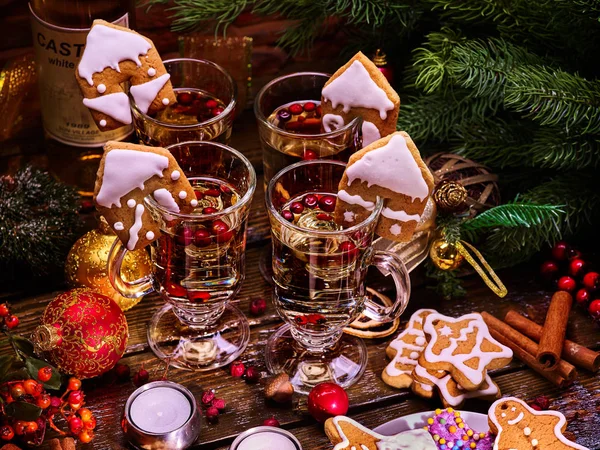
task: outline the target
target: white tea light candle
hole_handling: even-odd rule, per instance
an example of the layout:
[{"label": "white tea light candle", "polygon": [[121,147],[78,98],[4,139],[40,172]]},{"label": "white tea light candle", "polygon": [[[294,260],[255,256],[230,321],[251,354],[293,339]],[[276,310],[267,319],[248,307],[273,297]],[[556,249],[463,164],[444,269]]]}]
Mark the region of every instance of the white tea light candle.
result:
[{"label": "white tea light candle", "polygon": [[164,434],[179,429],[188,421],[192,412],[192,407],[186,396],[179,390],[164,386],[166,387],[156,387],[143,392],[135,398],[131,404],[129,412],[132,423],[139,428],[149,433]]},{"label": "white tea light candle", "polygon": [[300,444],[293,434],[283,429],[267,426],[260,426],[247,430],[238,436],[231,445],[230,450],[303,450]]}]

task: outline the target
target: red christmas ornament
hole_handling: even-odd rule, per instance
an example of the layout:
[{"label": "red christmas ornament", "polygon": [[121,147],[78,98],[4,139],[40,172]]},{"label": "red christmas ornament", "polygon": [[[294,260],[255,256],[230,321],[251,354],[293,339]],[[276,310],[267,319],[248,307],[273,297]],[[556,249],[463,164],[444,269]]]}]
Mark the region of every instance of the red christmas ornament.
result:
[{"label": "red christmas ornament", "polygon": [[115,301],[88,288],[80,288],[71,290],[57,296],[46,308],[41,319],[41,325],[34,330],[33,340],[37,351],[44,353],[48,360],[63,372],[81,378],[91,378],[102,374],[115,366],[123,354],[127,345],[128,328],[125,316]]},{"label": "red christmas ornament", "polygon": [[560,261],[566,260],[568,258],[568,254],[570,249],[570,247],[567,243],[563,241],[560,241],[555,243],[552,249],[552,255],[555,260]]},{"label": "red christmas ornament", "polygon": [[378,68],[388,81],[391,84],[393,84],[394,78],[394,72],[392,68],[388,63],[387,59],[387,55],[381,49],[377,49],[375,54],[372,59],[373,62]]},{"label": "red christmas ornament", "polygon": [[582,282],[585,288],[586,288],[591,291],[598,289],[600,282],[600,275],[596,272],[588,272],[588,273],[584,275]]},{"label": "red christmas ornament", "polygon": [[596,299],[591,302],[588,308],[589,313],[596,319],[600,319],[600,299]]},{"label": "red christmas ornament", "polygon": [[318,422],[324,423],[328,418],[340,415],[345,415],[349,407],[349,402],[347,394],[345,390],[337,384],[325,382],[317,385],[310,391],[307,404],[310,413]]},{"label": "red christmas ornament", "polygon": [[561,290],[569,292],[573,292],[574,291],[576,287],[576,283],[574,279],[568,276],[563,276],[558,280],[557,285],[558,289]]},{"label": "red christmas ornament", "polygon": [[576,259],[572,259],[569,263],[569,267],[568,271],[570,276],[574,277],[578,277],[582,274],[586,264],[583,260],[579,258],[574,258]]},{"label": "red christmas ornament", "polygon": [[546,261],[541,265],[540,270],[540,274],[545,278],[548,280],[552,280],[555,279],[558,274],[559,269],[558,264],[554,261]]},{"label": "red christmas ornament", "polygon": [[575,296],[575,299],[577,303],[583,306],[586,306],[590,299],[590,295],[588,290],[584,288],[578,290]]}]

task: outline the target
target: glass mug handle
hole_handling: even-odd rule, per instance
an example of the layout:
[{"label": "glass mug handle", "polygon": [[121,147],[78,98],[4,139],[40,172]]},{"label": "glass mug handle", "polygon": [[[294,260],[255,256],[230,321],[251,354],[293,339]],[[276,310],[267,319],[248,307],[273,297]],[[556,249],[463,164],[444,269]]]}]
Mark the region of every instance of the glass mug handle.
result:
[{"label": "glass mug handle", "polygon": [[365,301],[365,306],[363,314],[373,320],[380,322],[389,322],[399,317],[406,308],[410,297],[410,281],[409,274],[402,260],[394,253],[386,251],[376,251],[373,255],[371,265],[375,266],[386,276],[391,275],[394,281],[396,288],[396,300],[391,306],[387,307],[380,305],[369,299]]},{"label": "glass mug handle", "polygon": [[108,256],[108,271],[109,279],[113,287],[123,296],[129,298],[138,298],[154,291],[152,276],[147,275],[137,280],[130,282],[123,279],[121,275],[121,266],[128,251],[119,239],[115,239]]}]

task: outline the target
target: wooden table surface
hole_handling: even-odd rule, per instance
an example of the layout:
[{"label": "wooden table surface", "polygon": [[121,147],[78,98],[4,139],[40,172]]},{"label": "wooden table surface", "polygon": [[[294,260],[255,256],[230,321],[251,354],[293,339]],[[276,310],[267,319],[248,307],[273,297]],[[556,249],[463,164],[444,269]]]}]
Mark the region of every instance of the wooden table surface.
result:
[{"label": "wooden table surface", "polygon": [[[199,398],[204,389],[215,388],[228,404],[226,411],[220,416],[218,424],[210,425],[203,418],[199,442],[195,448],[226,449],[236,435],[253,426],[261,425],[263,420],[273,415],[299,439],[305,450],[331,448],[321,426],[305,412],[305,397],[297,396],[293,407],[284,407],[265,403],[262,383],[251,385],[230,376],[226,368],[207,372],[193,372],[171,369],[168,378],[186,386]],[[516,360],[510,366],[491,374],[503,394],[530,400],[540,395],[549,396],[551,408],[565,413],[568,421],[567,436],[592,449],[600,448],[600,437],[597,433],[600,428],[600,376],[580,369],[577,381],[567,389],[558,388]],[[447,315],[455,316],[476,311],[486,311],[500,318],[510,309],[517,309],[539,323],[543,322],[551,293],[545,290],[536,279],[537,267],[525,265],[499,272],[510,293],[501,301],[475,275],[464,280],[469,295],[462,300],[444,301],[425,285],[417,270],[410,275],[421,284],[413,287],[409,306],[403,317],[402,326],[413,311],[420,308],[434,308]],[[397,390],[384,384],[380,375],[387,363],[385,349],[391,338],[366,341],[369,354],[368,368],[360,381],[348,389],[351,407],[348,415],[372,428],[392,419],[411,413],[432,410],[442,405],[438,399],[426,401],[405,389]],[[250,344],[240,359],[247,365],[255,365],[266,375],[263,353],[267,337],[282,324],[271,302],[271,287],[261,276],[259,264],[268,243],[268,229],[261,182],[259,182],[250,219],[249,236],[246,260],[246,279],[239,295],[233,302],[243,311],[248,312],[250,300],[259,297],[266,298],[268,306],[265,314],[257,318],[249,317],[251,332]],[[126,399],[136,389],[132,382],[105,382],[101,380],[84,382],[87,404],[97,416],[99,425],[93,442],[83,447],[91,449],[127,449],[119,424]],[[160,379],[164,365],[151,352],[146,341],[146,326],[151,316],[164,303],[157,295],[150,295],[126,314],[130,333],[128,346],[123,362],[130,365],[133,372],[144,364],[153,379]],[[27,337],[37,324],[46,305],[61,289],[59,284],[50,291],[33,295],[14,291],[0,293],[0,301],[10,301],[21,321],[17,331]],[[236,121],[231,145],[247,155],[261,173],[260,148],[252,114],[248,110]],[[596,349],[600,348],[600,331],[597,324],[580,308],[575,307],[571,313],[568,332],[569,338],[583,345]],[[467,402],[463,409],[486,413],[489,403],[473,400]],[[388,285],[377,280],[369,281],[384,290]],[[10,352],[8,345],[1,345],[0,354]]]}]

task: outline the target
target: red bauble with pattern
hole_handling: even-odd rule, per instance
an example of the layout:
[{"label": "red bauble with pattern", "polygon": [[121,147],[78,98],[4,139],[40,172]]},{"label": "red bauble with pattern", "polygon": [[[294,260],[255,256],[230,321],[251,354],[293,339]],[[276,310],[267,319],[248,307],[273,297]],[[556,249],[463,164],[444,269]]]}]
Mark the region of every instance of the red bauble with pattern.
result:
[{"label": "red bauble with pattern", "polygon": [[41,319],[41,324],[34,332],[33,339],[37,350],[43,352],[45,357],[62,372],[81,378],[91,378],[102,374],[115,366],[123,354],[127,345],[128,329],[126,318],[121,309],[112,299],[86,288],[71,290],[57,296],[46,308]]},{"label": "red bauble with pattern", "polygon": [[349,407],[349,401],[346,391],[340,386],[334,383],[325,382],[317,385],[310,391],[307,404],[310,414],[318,421],[322,423],[331,417],[339,415],[345,415]]}]

